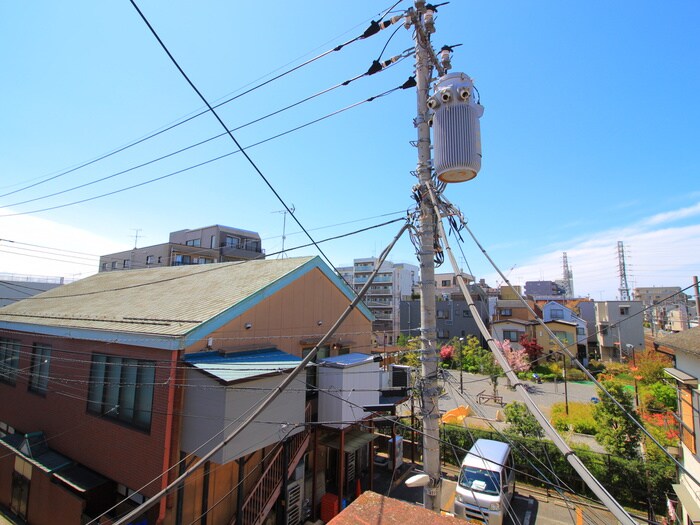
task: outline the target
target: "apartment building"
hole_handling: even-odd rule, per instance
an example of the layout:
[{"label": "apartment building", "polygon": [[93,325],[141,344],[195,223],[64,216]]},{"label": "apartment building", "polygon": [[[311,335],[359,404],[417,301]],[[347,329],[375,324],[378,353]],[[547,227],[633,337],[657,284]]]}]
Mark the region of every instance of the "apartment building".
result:
[{"label": "apartment building", "polygon": [[[33,525],[70,525],[87,522],[106,512],[103,522],[127,512],[163,488],[181,471],[233,431],[316,345],[352,300],[352,291],[317,257],[290,258],[99,273],[1,309],[0,319],[0,504]],[[321,498],[330,490],[342,499],[355,496],[347,489],[358,480],[371,488],[371,424],[361,423],[370,414],[360,407],[380,403],[381,370],[370,352],[372,313],[363,305],[357,306],[316,356],[317,366],[310,367],[247,428],[210,458],[182,487],[140,517],[135,523],[177,525],[205,520],[210,525],[259,522],[254,520],[284,521],[288,512],[299,516],[304,502],[314,518],[319,515]],[[329,370],[343,397],[319,395]],[[320,413],[326,421],[341,421],[342,428],[317,424]]]},{"label": "apartment building", "polygon": [[[375,317],[373,327],[377,345],[394,344],[400,333],[400,303],[402,299],[410,299],[419,278],[419,270],[418,266],[405,263],[395,263],[385,260],[364,298],[364,302]],[[377,267],[378,260],[373,257],[355,259],[352,267],[337,268],[339,273],[358,293],[368,280],[370,275]]]},{"label": "apartment building", "polygon": [[603,359],[621,359],[644,349],[644,335],[642,311],[643,307],[641,301],[601,301],[594,303],[595,313],[595,324],[599,350]]},{"label": "apartment building", "polygon": [[214,263],[265,258],[260,237],[256,232],[219,225],[215,225],[201,228],[180,230],[170,233],[168,242],[100,256],[99,267],[100,272],[135,269]]}]

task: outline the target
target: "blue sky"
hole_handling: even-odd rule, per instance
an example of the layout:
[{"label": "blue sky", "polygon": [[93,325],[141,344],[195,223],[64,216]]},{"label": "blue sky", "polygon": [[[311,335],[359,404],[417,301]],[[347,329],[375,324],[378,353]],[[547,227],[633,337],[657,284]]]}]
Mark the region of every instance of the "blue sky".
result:
[{"label": "blue sky", "polygon": [[[630,286],[688,286],[700,269],[700,190],[697,148],[700,128],[699,4],[693,1],[653,2],[518,2],[461,0],[439,8],[433,46],[463,44],[455,49],[452,72],[462,71],[473,77],[486,110],[481,120],[483,166],[475,181],[450,186],[444,195],[461,209],[481,242],[513,282],[561,278],[561,253],[567,251],[578,294],[614,300],[618,288],[616,242],[626,243]],[[281,248],[282,206],[240,154],[110,196],[42,212],[36,210],[69,204],[155,179],[236,149],[225,137],[168,159],[76,190],[66,191],[213,136],[223,131],[209,114],[118,154],[52,180],[46,179],[124,145],[202,109],[201,101],[185,82],[128,2],[33,2],[0,5],[0,61],[3,65],[3,123],[0,139],[0,272],[78,277],[97,271],[96,259],[61,250],[97,255],[130,248],[139,229],[139,246],[166,242],[169,231],[219,224],[259,231],[268,253]],[[248,150],[253,160],[317,241],[398,217],[409,207],[417,152],[409,143],[414,138],[415,91],[406,90],[380,98]],[[242,8],[235,2],[145,2],[138,4],[185,71],[210,102],[221,101],[356,36],[391,3],[374,1],[332,2],[318,0],[299,5],[276,1]],[[219,108],[228,127],[237,127],[366,71],[388,41],[393,28],[351,45]],[[400,85],[414,72],[411,56],[382,73],[361,79],[233,134],[245,147]],[[355,257],[378,255],[400,227],[396,224],[321,245],[335,265],[350,264]],[[465,268],[493,285],[499,280],[475,246],[465,237]],[[388,44],[383,59],[412,48],[411,32],[401,28]],[[409,238],[400,241],[390,259],[416,263]],[[288,217],[286,247],[308,242]],[[291,255],[311,254],[313,249],[301,249]],[[397,12],[412,5],[404,0]]]}]

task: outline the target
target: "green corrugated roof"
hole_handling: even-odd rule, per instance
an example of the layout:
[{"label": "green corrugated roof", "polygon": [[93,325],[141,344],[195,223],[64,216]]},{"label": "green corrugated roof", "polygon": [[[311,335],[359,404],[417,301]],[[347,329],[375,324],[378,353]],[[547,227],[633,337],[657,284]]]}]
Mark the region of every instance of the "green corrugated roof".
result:
[{"label": "green corrugated roof", "polygon": [[298,257],[272,260],[265,260],[104,272],[17,302],[0,309],[0,327],[23,329],[18,325],[38,325],[55,334],[70,335],[70,330],[82,330],[124,334],[147,334],[153,336],[183,336],[207,321],[240,305],[247,305],[253,299],[263,297],[278,290],[296,277],[298,273],[317,266],[328,274],[332,274],[317,257]]}]

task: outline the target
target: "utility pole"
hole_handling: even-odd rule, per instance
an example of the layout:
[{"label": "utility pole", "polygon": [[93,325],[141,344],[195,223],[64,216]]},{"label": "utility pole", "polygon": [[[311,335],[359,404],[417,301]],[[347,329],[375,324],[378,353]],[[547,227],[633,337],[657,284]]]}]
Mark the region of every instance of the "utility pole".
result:
[{"label": "utility pole", "polygon": [[441,504],[441,484],[438,391],[437,373],[438,369],[438,357],[436,335],[436,313],[434,251],[435,223],[434,212],[425,188],[431,184],[431,144],[428,108],[429,89],[433,65],[431,61],[430,33],[434,32],[433,17],[434,9],[427,7],[424,0],[415,0],[415,8],[411,14],[411,21],[414,26],[417,94],[417,112],[414,124],[417,130],[417,145],[418,155],[417,172],[421,194],[419,231],[420,245],[419,258],[420,262],[421,322],[421,355],[423,383],[421,388],[423,431],[423,453],[424,471],[429,477],[429,483],[424,487],[423,502],[426,509],[439,512]]}]

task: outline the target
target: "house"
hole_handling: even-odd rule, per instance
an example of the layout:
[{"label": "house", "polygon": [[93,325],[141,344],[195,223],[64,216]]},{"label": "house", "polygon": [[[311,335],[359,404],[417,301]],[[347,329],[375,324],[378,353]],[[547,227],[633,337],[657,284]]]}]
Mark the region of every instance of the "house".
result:
[{"label": "house", "polygon": [[[546,322],[558,320],[576,324],[574,338],[569,342],[572,346],[570,349],[571,353],[577,355],[577,358],[585,363],[588,356],[587,348],[588,344],[588,333],[587,322],[583,319],[575,314],[573,310],[555,301],[549,301],[542,306],[542,319]],[[569,329],[565,329],[564,332],[568,340]],[[572,347],[575,341],[576,348]]]},{"label": "house", "polygon": [[201,228],[180,230],[170,233],[168,242],[100,256],[99,272],[197,264],[203,264],[265,258],[265,253],[262,248],[260,236],[256,232],[219,225],[215,225]]},{"label": "house", "polygon": [[[354,294],[317,256],[100,273],[0,309],[0,504],[34,524],[72,524],[96,517],[114,506],[112,514],[123,514],[166,486],[173,478],[235,428],[249,409],[258,405],[315,346],[348,305]],[[278,397],[255,423],[218,452],[176,492],[163,499],[137,523],[190,524],[204,514],[209,524],[257,523],[293,507],[301,515],[302,501],[309,500],[308,514],[317,515],[329,473],[338,469],[324,461],[329,449],[319,441],[330,436],[358,436],[367,455],[369,423],[349,421],[343,429],[311,424],[325,408],[317,387],[308,385],[318,367],[310,367],[283,395]],[[359,304],[320,351],[316,361],[370,352],[372,313]],[[339,422],[345,415],[331,411],[327,417]],[[375,374],[378,392],[382,374]]]},{"label": "house", "polygon": [[533,327],[533,323],[530,321],[525,321],[518,319],[503,319],[505,320],[494,321],[492,324],[492,328],[491,332],[494,338],[499,341],[503,341],[507,340],[511,342],[511,347],[517,350],[522,348],[519,342],[521,338],[526,335],[532,337]]},{"label": "house", "polygon": [[635,352],[644,350],[644,336],[642,310],[643,306],[640,301],[601,301],[594,303],[596,324],[595,324],[600,352],[603,359],[619,359],[626,358]]},{"label": "house", "polygon": [[698,378],[700,378],[700,326],[677,333],[658,337],[655,344],[672,351],[675,355],[675,367],[664,369],[670,379],[674,381],[678,390],[678,417],[681,441],[681,454],[680,461],[686,471],[680,473],[678,483],[673,485],[677,501],[670,500],[669,505],[680,519],[680,523],[700,523],[700,497],[698,484],[691,477],[700,480],[700,454],[698,438],[700,433],[700,425],[697,412],[700,411],[700,393],[698,389]]},{"label": "house", "polygon": [[[541,314],[539,308],[532,300],[528,299],[524,300],[531,309],[524,305],[522,301],[518,299],[500,299],[496,301],[495,308],[495,312],[493,318],[494,321],[517,319],[524,321],[531,321]],[[534,310],[535,316],[531,313],[530,309]]]}]

